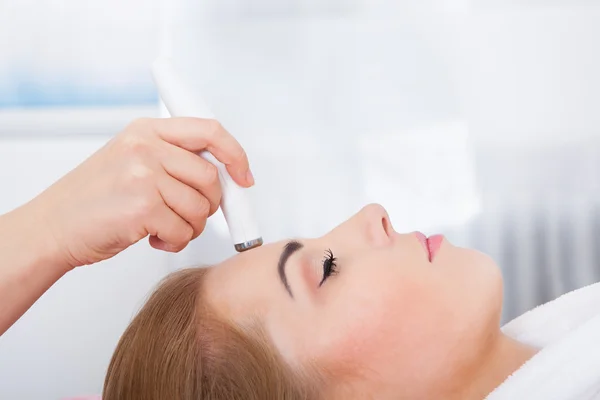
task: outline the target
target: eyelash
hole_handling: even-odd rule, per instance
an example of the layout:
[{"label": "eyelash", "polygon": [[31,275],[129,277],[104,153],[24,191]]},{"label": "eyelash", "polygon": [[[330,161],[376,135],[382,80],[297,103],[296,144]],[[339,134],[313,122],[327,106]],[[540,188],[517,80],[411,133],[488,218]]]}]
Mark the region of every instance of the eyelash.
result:
[{"label": "eyelash", "polygon": [[338,270],[338,267],[336,263],[336,259],[330,249],[325,250],[325,257],[323,261],[323,277],[318,287],[322,286],[325,281],[331,276],[337,274]]}]

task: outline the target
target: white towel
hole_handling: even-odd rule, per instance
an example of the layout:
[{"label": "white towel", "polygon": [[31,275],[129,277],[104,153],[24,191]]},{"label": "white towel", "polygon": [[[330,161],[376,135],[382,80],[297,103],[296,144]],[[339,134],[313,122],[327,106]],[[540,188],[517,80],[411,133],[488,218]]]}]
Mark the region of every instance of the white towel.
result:
[{"label": "white towel", "polygon": [[505,325],[502,329],[505,334],[521,342],[542,349],[537,354],[514,373],[501,385],[488,396],[485,400],[585,400],[600,399],[600,282],[564,295],[555,300],[533,309]]}]

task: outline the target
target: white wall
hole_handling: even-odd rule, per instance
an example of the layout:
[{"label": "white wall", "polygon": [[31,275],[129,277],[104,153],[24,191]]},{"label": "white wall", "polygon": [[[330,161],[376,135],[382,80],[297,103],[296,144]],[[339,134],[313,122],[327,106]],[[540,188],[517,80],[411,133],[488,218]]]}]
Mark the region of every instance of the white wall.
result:
[{"label": "white wall", "polygon": [[[468,50],[462,69],[461,79],[469,123],[475,139],[487,142],[511,143],[518,146],[526,143],[574,141],[594,137],[600,135],[600,51],[600,3],[588,1],[527,1],[511,2],[480,0],[481,4],[473,9],[463,31],[463,44]],[[507,2],[510,6],[500,7]]]}]

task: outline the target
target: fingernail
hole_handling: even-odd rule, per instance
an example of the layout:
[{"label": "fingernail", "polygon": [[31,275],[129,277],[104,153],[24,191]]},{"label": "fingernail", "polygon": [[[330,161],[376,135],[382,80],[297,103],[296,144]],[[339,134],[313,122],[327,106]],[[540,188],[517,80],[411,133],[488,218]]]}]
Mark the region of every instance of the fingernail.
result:
[{"label": "fingernail", "polygon": [[254,182],[255,184],[254,178],[252,173],[249,169],[246,175],[246,179],[247,181],[250,185],[254,185]]}]

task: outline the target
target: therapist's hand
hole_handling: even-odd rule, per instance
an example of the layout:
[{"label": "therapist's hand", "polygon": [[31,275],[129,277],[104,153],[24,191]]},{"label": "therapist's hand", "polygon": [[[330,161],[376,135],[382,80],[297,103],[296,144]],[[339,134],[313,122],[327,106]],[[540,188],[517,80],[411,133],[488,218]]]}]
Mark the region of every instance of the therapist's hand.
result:
[{"label": "therapist's hand", "polygon": [[226,166],[233,179],[241,186],[248,187],[254,183],[246,154],[238,142],[216,121],[191,118],[172,118],[168,119],[141,119],[134,122],[88,159],[27,205],[38,218],[41,229],[55,244],[62,260],[68,269],[97,262],[111,257],[147,236],[153,248],[174,252],[180,251],[203,231],[208,217],[218,209],[221,193],[217,170],[213,165],[198,156],[195,152],[207,150]]}]

